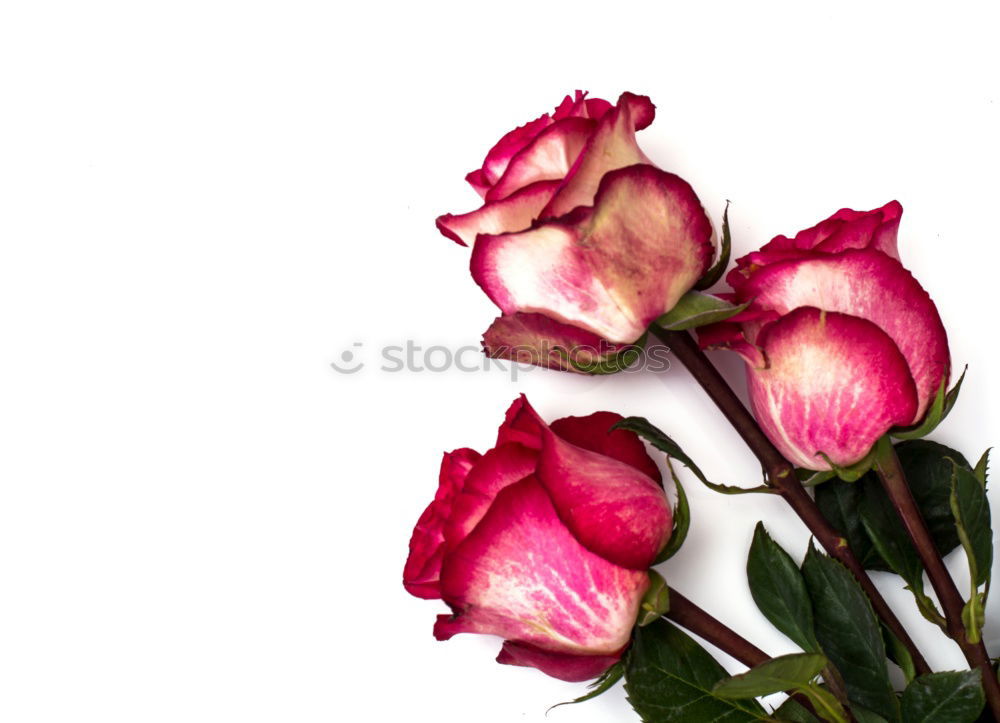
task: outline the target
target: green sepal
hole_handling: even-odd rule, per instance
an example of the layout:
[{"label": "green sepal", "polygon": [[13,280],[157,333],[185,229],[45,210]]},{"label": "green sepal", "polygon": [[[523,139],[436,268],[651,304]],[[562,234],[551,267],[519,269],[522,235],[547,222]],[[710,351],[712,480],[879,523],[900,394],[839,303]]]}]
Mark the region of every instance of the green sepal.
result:
[{"label": "green sepal", "polygon": [[719,257],[716,262],[702,277],[693,287],[697,290],[704,290],[709,288],[719,281],[729,263],[731,252],[731,233],[728,216],[729,200],[727,200],[723,215],[722,232]]},{"label": "green sepal", "polygon": [[796,468],[795,473],[800,482],[803,487],[815,487],[821,484],[837,477],[836,471],[832,470],[823,470],[817,471],[804,468]]},{"label": "green sepal", "polygon": [[645,627],[663,616],[670,608],[669,588],[664,578],[656,570],[649,569],[648,574],[651,583],[640,603],[640,607],[637,622],[638,627]]},{"label": "green sepal", "polygon": [[736,305],[714,296],[697,291],[691,290],[684,294],[674,307],[668,312],[659,317],[654,323],[668,331],[682,331],[723,321],[746,309],[753,301],[748,301],[742,304]]},{"label": "green sepal", "polygon": [[614,353],[593,362],[585,363],[576,360],[562,347],[554,348],[564,361],[580,372],[593,375],[608,375],[624,371],[635,363],[641,357],[649,333],[644,333],[636,342]]},{"label": "green sepal", "polygon": [[947,379],[943,379],[932,403],[922,422],[916,425],[905,427],[896,427],[888,433],[894,438],[902,440],[918,439],[928,435],[946,418],[956,403],[967,369],[967,365],[960,378],[953,388],[946,393]]},{"label": "green sepal", "polygon": [[567,701],[554,705],[547,710],[546,713],[556,708],[567,705],[574,705],[594,699],[611,689],[615,684],[623,678],[624,674],[624,664],[620,661],[613,665],[598,678],[591,683],[588,687],[588,692],[584,695],[570,701]]},{"label": "green sepal", "polygon": [[724,494],[775,493],[774,489],[765,485],[749,488],[721,484],[710,482],[700,469],[670,437],[642,417],[628,417],[615,424],[612,429],[623,429],[634,432],[658,449],[685,465],[704,485],[717,492]]},{"label": "green sepal", "polygon": [[833,463],[827,455],[821,451],[817,453],[831,468],[831,471],[840,479],[846,482],[855,482],[866,474],[872,467],[874,463],[876,454],[877,444],[868,453],[865,457],[851,465],[847,466],[841,466]]},{"label": "green sepal", "polygon": [[654,564],[658,564],[671,558],[678,552],[686,539],[690,528],[690,510],[687,496],[668,456],[667,464],[677,492],[677,503],[673,511],[673,522],[671,535],[667,543],[654,560]]}]

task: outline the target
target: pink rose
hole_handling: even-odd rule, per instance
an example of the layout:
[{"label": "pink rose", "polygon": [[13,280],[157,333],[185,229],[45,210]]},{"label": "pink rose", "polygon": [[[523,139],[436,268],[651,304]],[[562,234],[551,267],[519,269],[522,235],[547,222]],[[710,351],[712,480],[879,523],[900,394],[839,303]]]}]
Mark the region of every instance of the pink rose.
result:
[{"label": "pink rose", "polygon": [[470,449],[460,449],[443,456],[438,492],[415,526],[403,575],[404,587],[416,597],[444,600],[454,612],[439,616],[433,633],[441,641],[463,632],[497,635],[505,638],[498,663],[535,667],[562,680],[579,681],[597,677],[618,660],[627,644],[649,581],[647,569],[670,537],[672,514],[661,486],[658,470],[635,433],[610,429],[622,417],[603,411],[584,417],[568,417],[547,425],[521,396],[509,409],[494,448],[482,455]]},{"label": "pink rose", "polygon": [[587,364],[637,341],[652,321],[673,307],[707,270],[712,260],[711,225],[691,187],[679,177],[656,168],[638,146],[634,133],[652,123],[655,108],[647,97],[624,93],[616,105],[577,92],[574,100],[567,96],[558,109],[506,134],[487,155],[481,168],[466,177],[484,199],[482,208],[462,215],[443,214],[436,222],[442,234],[472,248],[472,276],[503,313],[483,336],[488,355],[570,370],[565,351],[579,349],[573,360]]},{"label": "pink rose", "polygon": [[740,353],[747,363],[749,395],[754,414],[772,442],[793,464],[818,471],[830,468],[819,452],[839,466],[848,466],[864,458],[877,440],[892,428],[919,423],[950,372],[950,362],[946,332],[931,297],[898,260],[896,245],[902,207],[895,201],[868,213],[845,209],[791,239],[782,235],[740,260],[727,278],[736,302],[754,301],[749,308],[727,322],[700,330],[701,345],[728,347]]}]

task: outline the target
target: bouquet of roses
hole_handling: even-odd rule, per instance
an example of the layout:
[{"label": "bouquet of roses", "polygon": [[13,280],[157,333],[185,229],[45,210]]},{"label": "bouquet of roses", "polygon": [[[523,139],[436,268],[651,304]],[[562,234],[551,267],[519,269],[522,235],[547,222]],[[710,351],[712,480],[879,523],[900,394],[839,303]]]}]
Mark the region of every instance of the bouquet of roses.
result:
[{"label": "bouquet of roses", "polygon": [[[639,147],[635,134],[654,121],[650,99],[625,92],[615,104],[577,92],[554,110],[504,135],[466,179],[484,200],[480,209],[436,220],[442,234],[471,249],[471,276],[501,311],[482,336],[486,355],[573,373],[614,374],[634,364],[650,335],[667,345],[760,461],[766,478],[760,486],[731,486],[711,481],[665,431],[645,419],[603,411],[546,422],[522,396],[506,412],[493,447],[482,454],[466,447],[444,455],[437,492],[414,528],[402,581],[410,594],[447,603],[433,630],[439,640],[470,631],[503,638],[498,663],[532,667],[564,681],[594,681],[584,701],[623,681],[630,704],[649,723],[750,720],[931,722],[1000,721],[1000,677],[982,639],[993,554],[993,538],[987,494],[989,451],[972,463],[959,451],[927,439],[956,403],[962,378],[955,385],[946,332],[931,297],[902,263],[897,245],[902,209],[897,201],[867,212],[844,209],[792,237],[779,236],[739,260],[725,278],[728,289],[711,293],[729,266],[730,232],[724,211],[719,244],[713,243],[713,225],[689,183],[654,164]],[[800,563],[774,541],[760,521],[747,556],[747,583],[761,613],[803,651],[772,658],[670,587],[669,560],[682,546],[693,516],[673,465],[681,464],[719,494],[773,494],[785,500],[814,536]],[[959,647],[969,663],[964,671],[934,671],[869,577],[871,569],[901,575],[919,611]],[[705,349],[728,349],[744,359],[750,405],[748,410],[705,354]],[[749,668],[732,676],[683,629],[716,645]],[[952,551],[968,560],[969,588],[961,591],[942,561]],[[789,697],[772,711],[757,699],[782,691]],[[661,468],[676,494],[668,497]]]}]

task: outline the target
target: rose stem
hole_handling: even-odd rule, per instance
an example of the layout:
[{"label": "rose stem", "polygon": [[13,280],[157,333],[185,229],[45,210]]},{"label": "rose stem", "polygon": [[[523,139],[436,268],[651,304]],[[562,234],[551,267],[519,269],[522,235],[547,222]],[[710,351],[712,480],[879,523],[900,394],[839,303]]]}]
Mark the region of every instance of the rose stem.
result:
[{"label": "rose stem", "polygon": [[[768,655],[682,595],[676,589],[670,588],[669,592],[670,608],[664,616],[710,643],[745,665],[752,668],[771,659]],[[794,694],[793,698],[815,715],[815,711],[810,701],[804,695]]]},{"label": "rose stem", "polygon": [[688,332],[667,331],[654,324],[649,329],[668,347],[699,383],[742,438],[764,467],[770,483],[798,515],[829,555],[843,564],[854,576],[870,600],[875,612],[885,625],[910,653],[916,670],[920,675],[932,672],[929,665],[871,580],[844,538],[825,519],[816,504],[799,482],[790,463],[786,461],[762,431],[754,418]]},{"label": "rose stem", "polygon": [[948,633],[959,645],[972,668],[979,668],[983,676],[985,695],[995,719],[1000,721],[1000,682],[993,670],[984,643],[973,644],[967,639],[962,617],[965,602],[939,554],[906,480],[895,449],[887,438],[882,438],[876,448],[875,469],[921,560],[936,594],[944,610]]}]

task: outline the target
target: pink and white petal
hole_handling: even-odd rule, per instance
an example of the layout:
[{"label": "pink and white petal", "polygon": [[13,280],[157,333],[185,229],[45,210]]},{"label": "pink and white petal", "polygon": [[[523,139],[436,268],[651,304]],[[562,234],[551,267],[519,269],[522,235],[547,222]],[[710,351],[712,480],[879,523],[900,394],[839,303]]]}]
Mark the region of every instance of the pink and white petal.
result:
[{"label": "pink and white petal", "polygon": [[580,372],[579,367],[588,367],[611,357],[626,349],[630,345],[613,344],[588,331],[556,321],[542,314],[534,313],[516,313],[498,317],[484,334],[483,341],[484,353],[489,357],[565,371]]},{"label": "pink and white petal", "polygon": [[573,96],[567,95],[556,109],[552,116],[553,120],[556,121],[570,117],[587,117],[587,112],[586,99],[587,91],[576,90]]},{"label": "pink and white petal", "polygon": [[500,490],[534,473],[538,457],[538,451],[517,443],[510,442],[487,451],[470,470],[460,493],[455,496],[444,532],[447,549],[451,549],[462,541],[480,521]]},{"label": "pink and white petal", "polygon": [[730,283],[737,289],[745,277],[755,268],[781,262],[814,256],[814,252],[835,253],[852,249],[873,248],[898,259],[897,242],[898,229],[903,207],[895,200],[880,208],[863,212],[845,208],[838,211],[829,218],[791,238],[781,235],[774,238],[760,249],[737,260],[737,269],[731,272]]},{"label": "pink and white petal", "polygon": [[435,599],[440,597],[439,578],[445,543],[445,528],[451,515],[453,502],[460,493],[467,475],[481,456],[475,451],[465,447],[443,455],[439,478],[439,486],[434,499],[421,515],[413,531],[409,545],[409,554],[404,567],[403,582],[405,589],[416,597]]},{"label": "pink and white petal", "polygon": [[730,350],[740,355],[749,367],[762,368],[766,366],[766,361],[760,348],[748,341],[741,325],[727,321],[701,327],[697,329],[698,342],[700,347],[707,350],[722,349]]},{"label": "pink and white petal", "polygon": [[538,134],[553,122],[548,113],[505,134],[493,147],[485,157],[482,167],[482,178],[491,186],[497,182],[503,175],[512,158],[525,147],[531,143]]},{"label": "pink and white petal", "polygon": [[541,181],[555,180],[560,181],[566,176],[589,139],[596,125],[596,121],[580,117],[568,117],[554,123],[543,130],[511,159],[504,174],[486,194],[486,201],[498,201],[531,184]]},{"label": "pink and white petal", "polygon": [[[714,252],[711,242],[711,224],[698,198],[689,184],[679,177],[648,165],[636,165],[609,172],[601,181],[592,215],[585,223],[579,243],[580,252],[595,276],[617,305],[637,327],[645,330],[652,321],[671,309],[708,269]],[[612,341],[625,342],[634,339],[608,333],[602,335]]]},{"label": "pink and white petal", "polygon": [[[835,252],[853,248],[874,248],[894,258],[899,258],[897,244],[899,227],[903,210],[901,204],[894,200],[881,207],[870,211],[857,211],[845,208],[836,212],[830,219],[842,222],[844,229],[836,235],[841,238],[823,240],[816,248],[828,252]],[[872,231],[865,232],[870,226]]]},{"label": "pink and white petal", "polygon": [[569,682],[582,682],[599,677],[620,659],[620,655],[575,655],[550,652],[529,644],[511,641],[505,641],[496,660],[501,664],[535,668],[552,677]]},{"label": "pink and white petal", "polygon": [[492,634],[536,646],[555,653],[595,655],[615,655],[626,645],[648,582],[647,572],[620,568],[583,547],[560,520],[548,495],[536,479],[528,478],[502,489],[487,513],[466,539],[446,557],[441,577],[442,597],[454,610],[454,615],[439,617],[433,633],[440,641],[462,632]]},{"label": "pink and white petal", "polygon": [[638,165],[609,172],[601,182],[592,212],[582,208],[564,220],[550,222],[521,233],[479,237],[473,251],[471,265],[473,277],[506,315],[518,312],[541,313],[563,323],[582,328],[612,343],[630,344],[640,337],[652,321],[673,307],[705,271],[713,254],[710,223],[694,192],[683,179],[647,165]]},{"label": "pink and white petal", "polygon": [[579,541],[588,549],[616,565],[638,570],[647,568],[668,540],[671,532],[672,513],[663,489],[647,474],[624,462],[577,446],[549,431],[544,434],[537,474],[563,520]]},{"label": "pink and white petal", "polygon": [[542,217],[559,217],[579,206],[588,206],[592,205],[601,180],[609,171],[637,164],[652,164],[636,143],[635,133],[639,125],[636,120],[647,123],[652,121],[653,107],[648,98],[627,93],[621,96],[616,107],[603,115],[572,168],[567,174],[562,186],[542,212]]},{"label": "pink and white petal", "polygon": [[586,104],[587,117],[597,120],[599,119],[614,107],[611,103],[606,100],[599,98],[587,98]]},{"label": "pink and white petal", "polygon": [[617,460],[633,467],[647,475],[657,483],[661,483],[661,475],[658,467],[650,457],[641,439],[633,432],[622,429],[611,430],[613,426],[623,420],[622,416],[616,413],[605,411],[599,411],[586,416],[570,416],[559,419],[551,423],[550,428],[559,437],[573,445]]},{"label": "pink and white petal", "polygon": [[655,117],[655,106],[649,97],[626,92],[622,94],[619,100],[619,104],[623,103],[628,105],[631,118],[636,130],[642,130],[651,125]]},{"label": "pink and white petal", "polygon": [[873,249],[846,250],[838,254],[778,263],[756,270],[743,285],[741,293],[754,298],[760,307],[773,310],[783,315],[798,307],[809,306],[859,317],[871,321],[891,337],[906,359],[917,388],[919,402],[912,419],[900,423],[909,424],[921,419],[944,379],[948,376],[950,360],[946,332],[933,301],[912,275],[895,259]]},{"label": "pink and white petal", "polygon": [[627,316],[607,291],[589,266],[579,246],[581,233],[578,226],[551,222],[520,233],[480,236],[474,246],[471,261],[472,276],[494,303],[507,315],[523,312],[543,314],[564,324],[581,328],[612,342],[632,343],[644,333],[646,326]]},{"label": "pink and white petal", "polygon": [[534,450],[540,450],[542,443],[542,435],[547,426],[544,421],[531,406],[525,395],[521,394],[518,398],[514,400],[506,412],[504,422],[499,426],[496,447],[509,443],[517,443]]},{"label": "pink and white petal", "polygon": [[466,175],[465,179],[473,188],[477,192],[481,198],[485,198],[485,196],[492,184],[487,181],[481,169],[476,169]]},{"label": "pink and white petal", "polygon": [[792,464],[815,470],[830,469],[818,452],[824,452],[836,465],[847,466],[863,458],[879,438],[893,426],[910,423],[917,407],[916,388],[905,359],[893,340],[874,323],[858,317],[803,306],[765,327],[758,338],[770,365],[765,369],[748,368],[748,386],[752,409],[764,432]]},{"label": "pink and white petal", "polygon": [[442,234],[462,245],[472,246],[479,234],[500,234],[520,231],[530,227],[559,185],[559,180],[534,183],[519,190],[502,200],[484,204],[480,209],[461,215],[444,214],[436,219],[436,226]]}]

